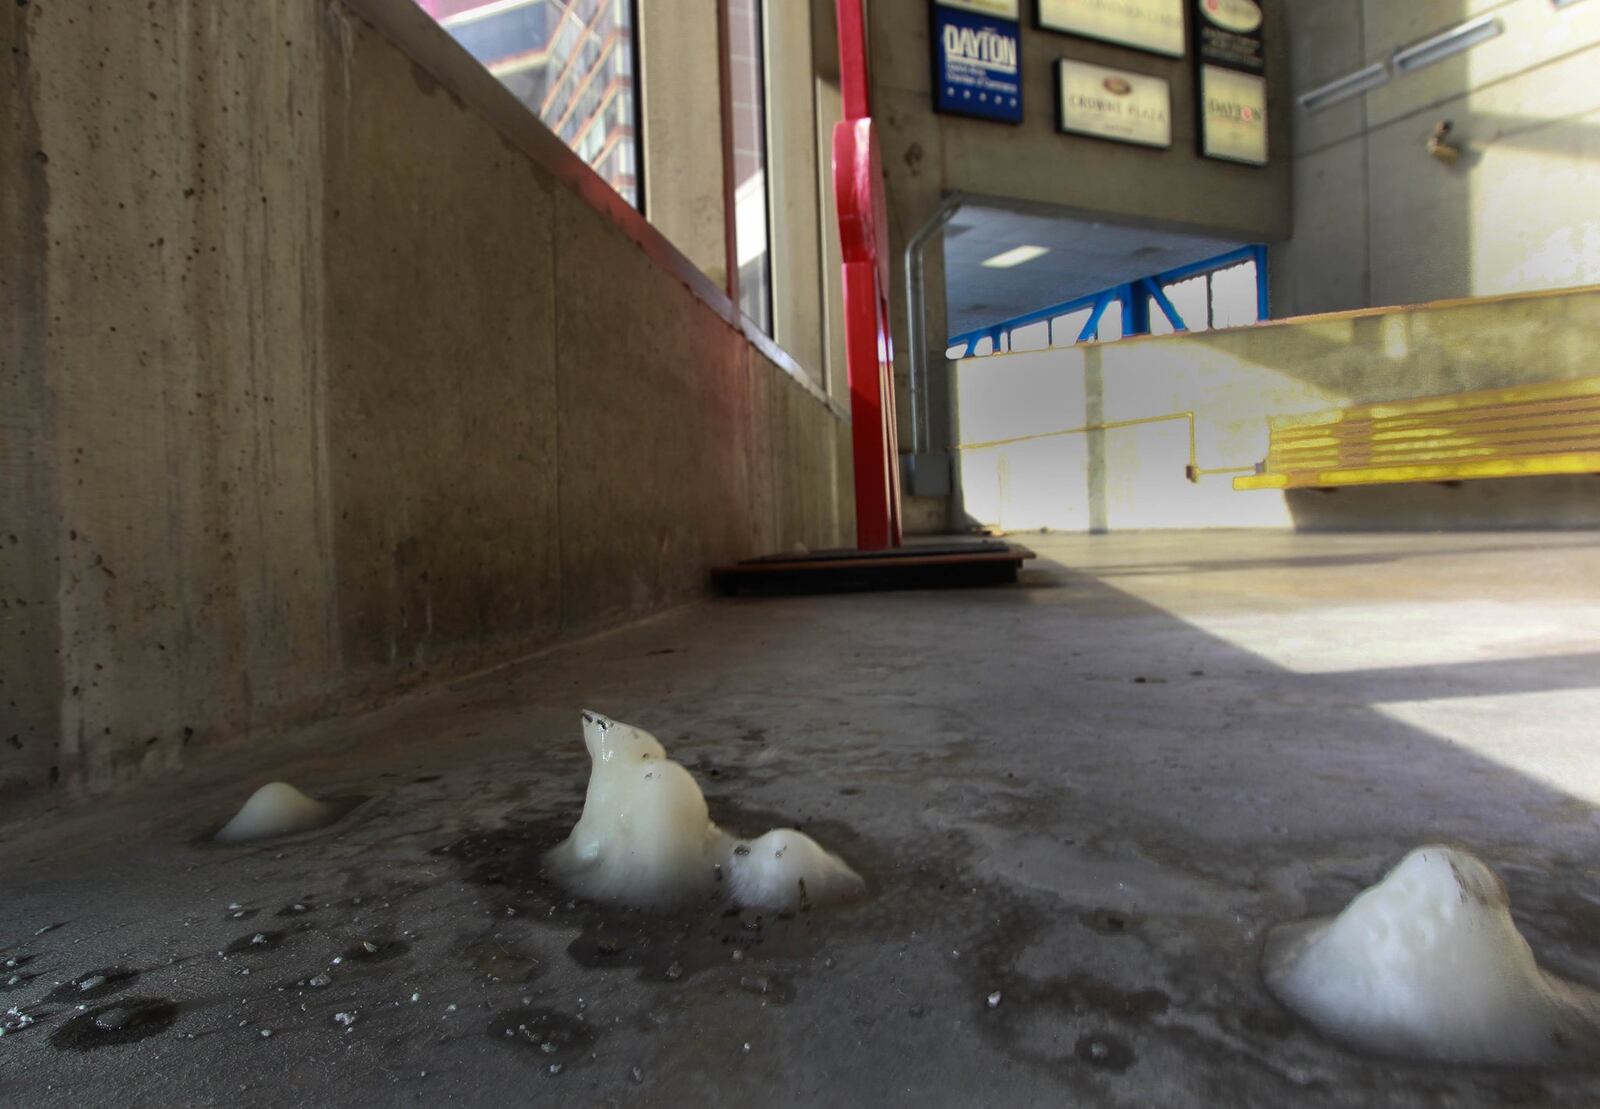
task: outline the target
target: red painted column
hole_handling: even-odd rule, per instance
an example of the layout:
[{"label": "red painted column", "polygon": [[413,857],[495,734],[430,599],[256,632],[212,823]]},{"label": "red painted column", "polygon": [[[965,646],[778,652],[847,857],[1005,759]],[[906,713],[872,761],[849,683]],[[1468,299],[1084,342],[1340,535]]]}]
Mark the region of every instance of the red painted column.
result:
[{"label": "red painted column", "polygon": [[833,137],[833,172],[842,247],[845,342],[851,404],[858,547],[866,551],[899,547],[902,538],[888,260],[887,221],[880,154],[869,110],[868,54],[862,0],[837,0],[844,121],[835,126]]}]

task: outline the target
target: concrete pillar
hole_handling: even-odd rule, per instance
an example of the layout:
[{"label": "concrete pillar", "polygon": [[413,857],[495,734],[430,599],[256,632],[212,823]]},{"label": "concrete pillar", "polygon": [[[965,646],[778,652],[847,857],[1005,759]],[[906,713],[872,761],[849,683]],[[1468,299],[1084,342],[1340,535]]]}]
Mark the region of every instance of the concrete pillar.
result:
[{"label": "concrete pillar", "polygon": [[832,152],[832,134],[835,125],[842,121],[842,96],[838,80],[819,75],[815,81],[815,98],[817,117],[817,174],[821,212],[819,231],[823,305],[825,386],[830,396],[847,404],[848,391],[842,283],[842,251],[833,181]]},{"label": "concrete pillar", "polygon": [[774,338],[820,386],[826,383],[823,343],[823,284],[820,236],[821,210],[818,176],[813,172],[818,146],[810,6],[789,0],[768,0],[764,3],[768,177],[770,206],[769,240],[772,250]]},{"label": "concrete pillar", "polygon": [[638,5],[643,137],[645,215],[667,238],[718,285],[727,286],[727,224],[723,181],[722,102],[718,77],[720,41],[717,0],[653,0]]},{"label": "concrete pillar", "polygon": [[0,799],[13,787],[45,785],[57,771],[61,689],[58,562],[60,539],[55,438],[55,396],[46,375],[44,350],[49,339],[49,314],[46,302],[45,239],[49,193],[46,171],[48,161],[34,103],[36,85],[32,44],[26,29],[32,8],[8,4],[0,14],[0,35],[12,48],[0,52],[0,186],[0,285],[0,401]]}]

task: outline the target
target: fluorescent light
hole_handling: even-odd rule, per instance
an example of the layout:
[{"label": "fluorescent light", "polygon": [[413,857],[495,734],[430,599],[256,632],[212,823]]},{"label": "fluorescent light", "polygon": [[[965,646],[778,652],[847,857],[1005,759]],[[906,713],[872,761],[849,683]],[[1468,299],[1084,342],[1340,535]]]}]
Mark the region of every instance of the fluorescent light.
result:
[{"label": "fluorescent light", "polygon": [[996,255],[982,262],[981,266],[998,269],[1011,268],[1032,261],[1049,252],[1050,248],[1033,245],[1023,245]]},{"label": "fluorescent light", "polygon": [[1557,9],[1561,9],[1578,2],[1578,0],[1553,0],[1554,7]]},{"label": "fluorescent light", "polygon": [[1316,112],[1359,95],[1387,83],[1392,75],[1386,63],[1378,62],[1361,70],[1345,75],[1317,88],[1301,94],[1298,101],[1301,107],[1308,112]]},{"label": "fluorescent light", "polygon": [[1392,58],[1394,66],[1402,73],[1414,72],[1503,34],[1504,26],[1498,18],[1487,15],[1466,22],[1411,45],[1396,50]]}]

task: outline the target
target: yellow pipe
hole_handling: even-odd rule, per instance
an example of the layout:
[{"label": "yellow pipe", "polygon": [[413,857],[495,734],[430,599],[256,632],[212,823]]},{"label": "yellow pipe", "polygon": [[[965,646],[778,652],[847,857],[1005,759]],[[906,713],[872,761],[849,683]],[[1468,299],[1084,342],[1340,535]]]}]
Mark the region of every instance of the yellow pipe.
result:
[{"label": "yellow pipe", "polygon": [[1155,423],[1185,420],[1188,425],[1188,463],[1184,472],[1188,480],[1197,484],[1200,476],[1256,472],[1254,466],[1219,468],[1202,468],[1198,466],[1195,413],[1191,410],[1177,413],[1084,425],[1075,428],[955,446],[957,452],[991,449],[1046,439],[1093,432],[1114,430]]}]

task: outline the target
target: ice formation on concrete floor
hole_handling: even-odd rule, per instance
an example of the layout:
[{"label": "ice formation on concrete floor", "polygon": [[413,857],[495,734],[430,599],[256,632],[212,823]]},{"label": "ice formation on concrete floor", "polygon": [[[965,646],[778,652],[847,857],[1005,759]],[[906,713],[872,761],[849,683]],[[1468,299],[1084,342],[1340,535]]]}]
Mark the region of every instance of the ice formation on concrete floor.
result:
[{"label": "ice formation on concrete floor", "polygon": [[1409,853],[1382,881],[1360,894],[1338,916],[1278,928],[1269,937],[1264,964],[1267,983],[1280,1000],[1326,1034],[1357,1047],[1384,1054],[1464,1064],[1525,1065],[1589,1064],[1600,1045],[1600,993],[1544,973],[1513,922],[1504,885],[1487,865],[1465,851],[1429,845]]},{"label": "ice formation on concrete floor", "polygon": [[260,787],[245,803],[234,817],[215,834],[217,842],[239,843],[308,831],[330,823],[339,816],[338,807],[313,800],[288,783],[274,782]]},{"label": "ice formation on concrete floor", "polygon": [[775,830],[752,842],[736,841],[711,821],[703,794],[689,771],[667,758],[663,747],[650,733],[587,710],[582,714],[584,737],[592,764],[583,813],[567,839],[544,855],[547,871],[574,891],[589,898],[651,909],[668,908],[712,897],[725,879],[729,896],[742,907],[781,910],[822,905],[856,896],[864,890],[864,883],[845,863],[796,830]]},{"label": "ice formation on concrete floor", "polygon": [[740,905],[782,911],[850,900],[864,893],[864,881],[837,856],[829,852],[803,833],[792,829],[774,829],[753,840],[735,842],[728,862],[731,896]]},{"label": "ice formation on concrete floor", "polygon": [[588,898],[657,909],[711,894],[718,881],[717,867],[726,858],[728,839],[710,820],[705,799],[691,775],[681,765],[666,758],[665,750],[653,735],[586,710],[582,715],[584,739],[592,764],[583,813],[568,838],[545,855],[545,867],[566,885]]}]

